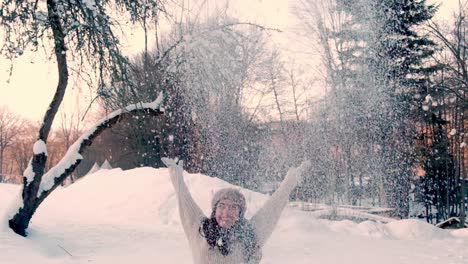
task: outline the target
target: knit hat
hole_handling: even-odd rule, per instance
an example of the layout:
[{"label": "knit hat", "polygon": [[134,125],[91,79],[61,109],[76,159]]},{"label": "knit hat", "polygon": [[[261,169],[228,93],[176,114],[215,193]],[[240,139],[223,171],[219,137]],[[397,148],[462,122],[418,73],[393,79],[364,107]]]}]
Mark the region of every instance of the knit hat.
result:
[{"label": "knit hat", "polygon": [[232,188],[225,188],[218,190],[214,195],[212,201],[212,207],[214,212],[218,202],[219,202],[224,199],[227,199],[232,201],[238,205],[240,209],[240,217],[243,218],[246,210],[246,200],[244,196],[239,190]]}]

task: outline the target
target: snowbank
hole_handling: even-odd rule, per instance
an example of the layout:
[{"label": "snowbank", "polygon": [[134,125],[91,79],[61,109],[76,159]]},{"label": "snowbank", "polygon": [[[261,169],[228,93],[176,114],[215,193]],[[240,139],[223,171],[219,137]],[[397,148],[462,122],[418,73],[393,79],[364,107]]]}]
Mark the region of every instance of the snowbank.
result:
[{"label": "snowbank", "polygon": [[[32,220],[27,239],[11,233],[3,220],[3,228],[0,232],[0,263],[105,263],[191,263],[190,252],[179,221],[176,198],[166,169],[139,168],[126,171],[120,169],[100,170],[65,188],[59,188],[51,194],[39,208]],[[393,221],[387,224],[377,221],[367,221],[356,223],[348,220],[332,221],[320,218],[320,213],[303,211],[296,207],[289,206],[284,212],[274,233],[264,249],[263,264],[295,263],[343,263],[386,264],[423,262],[427,264],[452,263],[463,264],[468,258],[468,230],[446,231],[417,220]],[[186,174],[185,178],[189,189],[205,213],[209,215],[211,197],[217,190],[231,185],[219,179],[197,174]],[[0,183],[0,215],[5,215],[8,210],[8,205],[18,194],[20,186]],[[268,196],[243,189],[248,205],[247,217],[251,216],[266,201]]]}]

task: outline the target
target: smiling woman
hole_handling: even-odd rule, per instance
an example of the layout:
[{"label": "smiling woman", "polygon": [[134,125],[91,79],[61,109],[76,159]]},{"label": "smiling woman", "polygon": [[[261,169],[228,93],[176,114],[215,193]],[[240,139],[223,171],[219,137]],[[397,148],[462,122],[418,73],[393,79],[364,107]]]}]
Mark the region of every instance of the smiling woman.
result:
[{"label": "smiling woman", "polygon": [[176,160],[164,158],[162,160],[169,169],[171,180],[175,189],[178,200],[179,211],[182,225],[192,251],[192,257],[195,264],[238,264],[242,263],[251,264],[259,263],[262,257],[262,248],[272,233],[288,201],[290,193],[302,179],[304,174],[310,167],[310,162],[303,162],[299,167],[290,169],[281,185],[267,202],[249,220],[245,218],[245,212],[247,208],[245,198],[238,190],[232,188],[220,189],[212,198],[212,212],[209,218],[205,216],[192,197],[183,179],[182,161],[178,165]]},{"label": "smiling woman", "polygon": [[240,192],[236,190],[231,188],[221,189],[214,195],[212,203],[212,208],[214,209],[215,215],[216,220],[220,226],[224,228],[228,228],[232,226],[240,218],[244,217],[246,206],[245,198]]}]

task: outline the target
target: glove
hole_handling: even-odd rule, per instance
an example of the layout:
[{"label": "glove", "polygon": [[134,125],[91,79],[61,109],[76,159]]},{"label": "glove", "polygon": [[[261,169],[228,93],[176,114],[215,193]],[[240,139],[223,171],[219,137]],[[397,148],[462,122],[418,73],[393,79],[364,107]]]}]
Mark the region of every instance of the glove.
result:
[{"label": "glove", "polygon": [[161,158],[161,161],[168,167],[171,174],[178,175],[183,175],[183,161],[181,160],[178,161],[177,159],[165,158]]},{"label": "glove", "polygon": [[302,181],[306,172],[310,170],[311,164],[311,162],[307,160],[308,161],[304,161],[297,167],[291,167],[288,171],[285,178],[287,181],[295,179],[293,180],[298,183]]}]

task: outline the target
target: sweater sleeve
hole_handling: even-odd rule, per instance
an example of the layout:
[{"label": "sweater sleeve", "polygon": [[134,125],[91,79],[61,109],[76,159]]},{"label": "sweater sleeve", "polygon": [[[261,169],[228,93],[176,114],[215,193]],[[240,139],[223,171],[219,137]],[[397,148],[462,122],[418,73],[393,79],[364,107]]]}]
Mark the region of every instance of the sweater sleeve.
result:
[{"label": "sweater sleeve", "polygon": [[285,178],[278,189],[274,193],[270,198],[254,215],[251,220],[251,222],[256,230],[258,242],[260,246],[263,246],[272,233],[280,217],[282,212],[289,200],[289,196],[292,191],[299,181],[299,177],[296,177],[296,175],[292,175]]},{"label": "sweater sleeve", "polygon": [[173,184],[178,201],[179,212],[181,221],[184,231],[189,239],[195,236],[199,229],[199,226],[202,220],[205,216],[202,211],[196,203],[190,193],[184,181],[183,176],[183,171],[175,168],[169,168],[172,184]]}]

